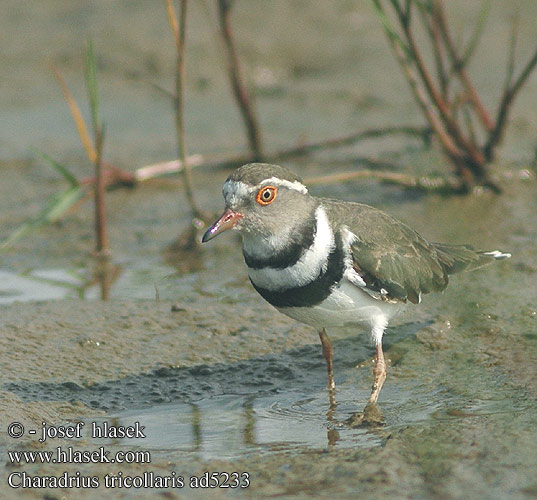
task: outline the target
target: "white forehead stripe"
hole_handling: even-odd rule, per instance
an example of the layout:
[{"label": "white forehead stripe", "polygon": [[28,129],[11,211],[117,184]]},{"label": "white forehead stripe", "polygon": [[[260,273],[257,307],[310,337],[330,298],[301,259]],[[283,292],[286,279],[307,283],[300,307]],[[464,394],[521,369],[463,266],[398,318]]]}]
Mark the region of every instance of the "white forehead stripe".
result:
[{"label": "white forehead stripe", "polygon": [[271,177],[263,180],[258,186],[267,185],[273,185],[277,187],[280,186],[288,188],[302,193],[303,194],[307,194],[308,192],[307,188],[303,184],[298,181],[293,181],[293,182],[275,177]]},{"label": "white forehead stripe", "polygon": [[257,287],[272,291],[283,290],[305,285],[315,280],[319,275],[322,269],[326,269],[329,254],[333,249],[335,245],[334,235],[332,231],[325,211],[321,205],[316,210],[315,214],[316,222],[316,229],[314,239],[312,245],[304,251],[299,260],[293,265],[283,269],[266,268],[256,269],[248,268],[248,273],[250,278]]},{"label": "white forehead stripe", "polygon": [[223,190],[223,194],[224,198],[228,204],[232,205],[238,202],[242,198],[248,197],[259,189],[262,185],[273,185],[277,187],[285,187],[299,192],[303,194],[307,194],[308,190],[303,184],[298,181],[293,181],[293,182],[275,177],[270,177],[262,181],[256,186],[251,186],[241,181],[228,180],[224,183]]}]

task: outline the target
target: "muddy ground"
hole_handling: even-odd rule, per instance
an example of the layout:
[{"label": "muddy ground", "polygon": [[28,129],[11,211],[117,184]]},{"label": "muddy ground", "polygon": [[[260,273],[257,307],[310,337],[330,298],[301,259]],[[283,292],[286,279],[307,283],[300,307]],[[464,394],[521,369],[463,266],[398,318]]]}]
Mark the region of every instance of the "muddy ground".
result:
[{"label": "muddy ground", "polygon": [[[537,128],[536,79],[532,78],[517,104],[500,159],[493,168],[505,186],[505,194],[478,193],[467,197],[424,196],[368,181],[312,188],[313,193],[373,204],[403,219],[432,241],[449,241],[512,252],[512,260],[454,278],[445,293],[425,297],[420,307],[409,306],[392,324],[384,342],[391,367],[379,402],[387,424],[375,428],[350,429],[341,423],[364,406],[371,382],[372,349],[365,332],[333,332],[338,406],[330,410],[324,364],[315,332],[278,314],[258,297],[248,283],[236,237],[224,235],[189,257],[173,258],[163,250],[189,222],[178,179],[156,180],[133,190],[118,190],[108,195],[112,255],[110,300],[99,301],[98,267],[92,258],[92,206],[87,202],[50,227],[27,236],[0,257],[0,437],[2,498],[313,498],[529,499],[537,497],[537,389],[537,225],[535,172],[531,163]],[[88,35],[93,36],[100,63],[101,108],[108,129],[107,159],[129,169],[172,158],[175,150],[170,102],[146,82],[173,87],[173,52],[163,7],[151,4],[63,2],[36,5],[29,11],[19,2],[9,0],[2,3],[1,30],[8,43],[1,45],[0,235],[2,239],[40,209],[65,184],[28,150],[33,146],[68,164],[80,178],[91,172],[48,64],[53,60],[63,72],[78,99],[84,99],[80,57]],[[236,31],[248,73],[252,75],[267,148],[339,135],[371,126],[422,123],[369,6],[351,2],[325,3],[253,2],[236,5]],[[240,121],[228,90],[218,45],[205,11],[193,3],[189,37],[187,123],[189,151],[209,153],[236,151],[244,145]],[[416,173],[447,170],[442,156],[414,140],[392,138],[287,165],[309,178],[326,171],[326,167],[352,169],[351,157],[367,154],[396,161]],[[12,464],[8,450],[54,450],[59,446],[77,450],[150,451],[150,464]],[[511,4],[493,7],[490,23],[472,69],[490,104],[503,83],[501,72],[490,76],[507,44]],[[7,481],[22,472],[34,476],[60,476],[64,473],[98,477],[100,489],[9,488]],[[120,472],[125,476],[161,475],[185,477],[185,488],[104,488],[104,476]],[[228,172],[199,171],[194,175],[199,203],[212,213],[221,210],[220,187]],[[190,488],[189,480],[206,472],[248,472],[249,488]],[[100,440],[88,434],[92,422],[146,426],[146,438]],[[523,61],[535,37],[535,2],[517,2],[521,9],[520,56]],[[81,438],[37,440],[43,421],[55,426],[86,422]],[[460,1],[451,12],[459,26],[474,13]],[[6,433],[12,421],[24,425],[25,435],[17,440]]]}]

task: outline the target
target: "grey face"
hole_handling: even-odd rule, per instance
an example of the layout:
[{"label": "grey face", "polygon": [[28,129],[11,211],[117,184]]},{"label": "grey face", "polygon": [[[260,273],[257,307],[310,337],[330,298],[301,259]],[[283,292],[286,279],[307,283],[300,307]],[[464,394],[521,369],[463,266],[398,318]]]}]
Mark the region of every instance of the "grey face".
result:
[{"label": "grey face", "polygon": [[248,233],[264,239],[283,237],[288,234],[298,225],[302,225],[314,210],[314,199],[309,195],[305,186],[298,181],[291,181],[270,175],[254,185],[242,181],[229,178],[224,185],[223,191],[226,207],[242,216],[238,221],[235,226],[246,238]]},{"label": "grey face", "polygon": [[303,227],[307,223],[314,220],[315,201],[297,176],[283,167],[265,164],[248,164],[234,171],[225,182],[223,192],[227,210],[213,225],[204,236],[203,241],[208,241],[222,232],[233,227],[241,232],[245,246],[260,245],[258,251],[269,251],[269,247],[280,247],[286,240],[293,239],[293,232]]}]

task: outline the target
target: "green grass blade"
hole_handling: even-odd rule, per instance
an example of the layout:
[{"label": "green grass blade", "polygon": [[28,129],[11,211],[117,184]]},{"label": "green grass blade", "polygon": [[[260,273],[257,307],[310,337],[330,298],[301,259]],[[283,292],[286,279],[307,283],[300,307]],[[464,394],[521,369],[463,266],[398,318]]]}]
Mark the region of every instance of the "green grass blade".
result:
[{"label": "green grass blade", "polygon": [[427,13],[430,14],[432,13],[433,4],[433,0],[414,0],[414,2],[418,8]]},{"label": "green grass blade", "polygon": [[402,49],[406,56],[408,60],[412,60],[412,56],[409,51],[407,46],[392,23],[390,21],[382,5],[380,0],[372,0],[373,5],[376,13],[390,42],[394,44],[398,44]]},{"label": "green grass blade", "polygon": [[89,101],[94,134],[98,130],[99,120],[99,107],[97,85],[97,66],[92,41],[89,40],[84,60],[85,78]]},{"label": "green grass blade", "polygon": [[63,165],[60,164],[53,159],[45,153],[35,149],[31,148],[32,152],[44,160],[52,166],[64,179],[68,181],[71,186],[74,187],[79,185],[79,183],[75,176]]},{"label": "green grass blade", "polygon": [[474,31],[462,58],[462,67],[466,67],[470,59],[474,53],[478,43],[481,37],[490,9],[491,4],[491,0],[485,0],[480,10],[479,18]]},{"label": "green grass blade", "polygon": [[0,244],[0,251],[4,250],[20,239],[28,233],[42,226],[49,225],[57,220],[75,203],[84,195],[85,189],[77,184],[76,186],[70,186],[67,190],[53,195],[43,210],[38,214],[25,222],[9,235],[7,239]]},{"label": "green grass blade", "polygon": [[42,213],[44,217],[38,218],[39,224],[43,223],[52,223],[56,221],[80,199],[85,194],[85,189],[79,186],[76,186],[56,195],[52,197],[50,202]]}]

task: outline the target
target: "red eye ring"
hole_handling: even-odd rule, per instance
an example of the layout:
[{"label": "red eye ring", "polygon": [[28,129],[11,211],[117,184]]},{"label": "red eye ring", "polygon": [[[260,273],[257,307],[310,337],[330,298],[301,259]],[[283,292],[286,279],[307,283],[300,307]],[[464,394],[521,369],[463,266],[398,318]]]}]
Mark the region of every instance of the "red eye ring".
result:
[{"label": "red eye ring", "polygon": [[264,186],[257,192],[256,199],[257,203],[264,206],[268,205],[273,202],[276,197],[277,192],[277,188],[273,186]]}]

